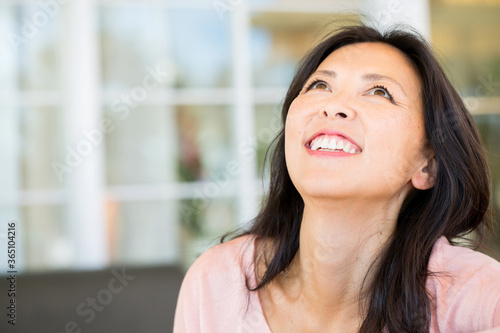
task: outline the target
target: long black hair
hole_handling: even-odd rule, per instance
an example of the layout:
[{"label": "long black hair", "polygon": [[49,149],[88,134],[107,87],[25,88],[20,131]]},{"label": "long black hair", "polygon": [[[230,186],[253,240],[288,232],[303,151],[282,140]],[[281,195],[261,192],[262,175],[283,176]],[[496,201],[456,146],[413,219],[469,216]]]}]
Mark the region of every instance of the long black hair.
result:
[{"label": "long black hair", "polygon": [[363,307],[364,320],[359,332],[381,332],[384,328],[391,332],[428,332],[430,324],[431,303],[426,292],[426,279],[429,274],[428,263],[432,248],[438,238],[444,235],[451,242],[474,231],[482,237],[486,225],[491,196],[491,183],[483,146],[477,127],[462,100],[447,78],[428,43],[417,33],[394,29],[383,33],[363,25],[354,25],[337,30],[312,49],[301,62],[290,86],[284,101],[281,115],[283,127],[274,141],[270,166],[270,184],[267,196],[259,214],[248,229],[237,236],[254,235],[272,240],[273,250],[266,264],[267,268],[254,287],[248,287],[253,291],[263,288],[290,265],[299,248],[299,236],[304,203],[290,178],[285,160],[285,141],[284,126],[290,105],[297,96],[310,76],[328,55],[343,46],[356,43],[379,42],[393,46],[405,54],[416,68],[422,83],[422,100],[427,141],[434,153],[437,166],[436,186],[428,190],[412,190],[406,198],[399,213],[394,233],[386,245],[374,274],[374,278],[368,289],[368,297]]}]

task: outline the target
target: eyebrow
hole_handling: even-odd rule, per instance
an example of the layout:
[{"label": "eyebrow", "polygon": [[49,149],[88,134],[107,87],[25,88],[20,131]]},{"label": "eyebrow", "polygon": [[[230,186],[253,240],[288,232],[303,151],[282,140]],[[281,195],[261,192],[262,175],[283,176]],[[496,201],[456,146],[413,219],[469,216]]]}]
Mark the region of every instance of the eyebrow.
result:
[{"label": "eyebrow", "polygon": [[[362,75],[362,79],[366,81],[389,81],[399,86],[403,92],[408,98],[408,96],[403,87],[398,81],[388,76],[383,75],[376,73],[366,73]],[[329,77],[334,78],[337,76],[337,72],[330,70],[318,70],[316,73],[322,74]]]},{"label": "eyebrow", "polygon": [[329,77],[334,78],[338,75],[337,74],[335,71],[329,70],[319,70],[312,74],[314,74],[319,73]]}]

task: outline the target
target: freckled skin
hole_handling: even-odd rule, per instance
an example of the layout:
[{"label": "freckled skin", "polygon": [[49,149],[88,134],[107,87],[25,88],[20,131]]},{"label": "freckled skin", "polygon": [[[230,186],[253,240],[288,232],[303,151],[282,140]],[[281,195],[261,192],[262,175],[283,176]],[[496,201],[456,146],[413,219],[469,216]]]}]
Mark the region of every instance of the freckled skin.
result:
[{"label": "freckled skin", "polygon": [[[418,187],[422,185],[411,178],[428,163],[430,153],[424,149],[425,140],[425,130],[420,92],[421,84],[418,74],[406,56],[394,47],[381,43],[359,43],[342,47],[328,56],[306,83],[305,88],[314,80],[318,79],[324,82],[309,90],[303,89],[290,106],[285,128],[285,149],[287,165],[292,181],[304,199],[327,197],[332,199],[359,198],[386,200],[406,194],[412,185]],[[363,150],[360,154],[341,158],[320,158],[308,155],[305,146],[311,135],[324,128],[341,131],[355,140]],[[391,78],[374,81],[365,80],[362,75],[375,73]],[[393,100],[389,99],[384,90],[378,89],[373,90],[375,86],[383,86],[392,94]],[[325,70],[334,71],[336,76],[332,77],[319,73]]]}]

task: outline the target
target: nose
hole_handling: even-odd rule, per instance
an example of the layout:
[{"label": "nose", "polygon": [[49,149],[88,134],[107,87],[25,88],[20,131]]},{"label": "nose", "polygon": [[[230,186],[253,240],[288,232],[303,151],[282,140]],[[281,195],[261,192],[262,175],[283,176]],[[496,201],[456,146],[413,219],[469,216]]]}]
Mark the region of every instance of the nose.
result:
[{"label": "nose", "polygon": [[329,104],[325,105],[320,109],[320,113],[322,117],[334,119],[342,119],[351,120],[355,118],[356,114],[356,112],[349,106],[342,103],[340,104],[333,104],[335,105]]},{"label": "nose", "polygon": [[[342,112],[337,112],[335,115],[335,117],[346,118],[348,117],[346,113]],[[327,111],[325,110],[323,110],[322,113],[325,117],[329,117],[329,115]]]},{"label": "nose", "polygon": [[355,94],[351,89],[339,87],[329,94],[324,96],[323,100],[318,100],[318,103],[316,107],[319,107],[319,112],[322,117],[328,118],[332,120],[341,120],[339,119],[351,120],[355,119],[357,114],[355,106],[356,101]]}]

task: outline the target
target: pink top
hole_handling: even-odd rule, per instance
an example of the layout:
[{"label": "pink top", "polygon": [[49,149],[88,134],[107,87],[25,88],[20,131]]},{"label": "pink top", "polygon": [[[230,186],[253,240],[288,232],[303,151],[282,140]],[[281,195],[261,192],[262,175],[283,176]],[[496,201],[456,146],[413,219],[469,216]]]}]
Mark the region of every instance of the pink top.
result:
[{"label": "pink top", "polygon": [[[251,236],[244,236],[212,248],[198,258],[188,271],[184,279],[179,295],[174,324],[174,333],[189,332],[187,333],[204,332],[224,333],[229,332],[245,333],[249,332],[270,333],[271,331],[264,316],[257,292],[248,292],[244,278],[248,275],[250,285],[254,285],[255,279],[253,260],[255,252],[255,239]],[[432,314],[430,332],[480,332],[487,333],[500,332],[500,263],[485,255],[462,247],[451,246],[444,236],[435,243],[429,264],[429,271],[443,273],[428,277],[427,288],[431,299],[435,299],[435,307],[432,307]]]}]

